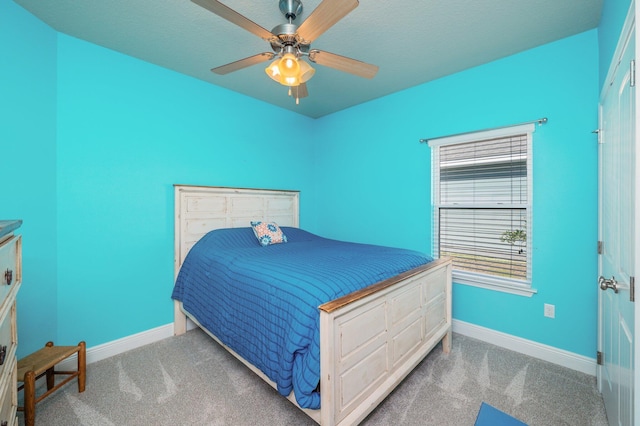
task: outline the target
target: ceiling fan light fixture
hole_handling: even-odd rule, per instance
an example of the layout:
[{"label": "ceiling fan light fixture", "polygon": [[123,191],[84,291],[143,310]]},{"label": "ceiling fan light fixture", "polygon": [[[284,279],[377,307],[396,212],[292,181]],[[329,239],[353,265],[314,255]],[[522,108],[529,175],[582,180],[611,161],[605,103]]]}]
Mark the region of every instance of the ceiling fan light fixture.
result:
[{"label": "ceiling fan light fixture", "polygon": [[278,66],[280,59],[277,59],[271,63],[265,70],[266,74],[273,80],[279,83],[280,83],[281,77],[279,66]]},{"label": "ceiling fan light fixture", "polygon": [[265,70],[266,74],[273,80],[283,85],[290,87],[295,87],[306,82],[314,75],[315,71],[306,61],[297,58],[294,54],[287,53],[282,56],[284,57],[274,60]]},{"label": "ceiling fan light fixture", "polygon": [[305,83],[312,78],[315,73],[315,69],[309,64],[305,61],[301,59],[299,61],[300,71],[299,78],[301,83]]},{"label": "ceiling fan light fixture", "polygon": [[300,84],[300,80],[298,76],[292,76],[290,77],[284,77],[282,78],[280,83],[283,85],[287,86],[292,87],[298,86]]},{"label": "ceiling fan light fixture", "polygon": [[286,78],[289,77],[297,77],[300,72],[300,66],[298,60],[294,54],[290,53],[285,53],[279,62],[279,69],[282,76]]}]

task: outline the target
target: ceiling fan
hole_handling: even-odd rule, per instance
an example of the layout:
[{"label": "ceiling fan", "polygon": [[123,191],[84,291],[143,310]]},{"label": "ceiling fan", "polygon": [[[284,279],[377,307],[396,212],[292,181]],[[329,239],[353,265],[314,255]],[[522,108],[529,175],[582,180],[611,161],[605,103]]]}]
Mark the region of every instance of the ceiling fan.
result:
[{"label": "ceiling fan", "polygon": [[316,71],[301,58],[307,57],[309,61],[338,70],[366,78],[373,78],[379,70],[377,66],[325,51],[310,48],[311,43],[341,19],[358,6],[358,0],[323,0],[299,26],[292,22],[302,13],[302,4],[300,0],[279,0],[279,7],[288,22],[277,26],[269,31],[217,0],[191,0],[196,4],[237,25],[270,43],[273,52],[264,52],[211,69],[214,73],[223,75],[276,58],[265,70],[268,76],[279,83],[289,87],[289,95],[294,97],[297,104],[300,98],[308,96],[306,83]]}]

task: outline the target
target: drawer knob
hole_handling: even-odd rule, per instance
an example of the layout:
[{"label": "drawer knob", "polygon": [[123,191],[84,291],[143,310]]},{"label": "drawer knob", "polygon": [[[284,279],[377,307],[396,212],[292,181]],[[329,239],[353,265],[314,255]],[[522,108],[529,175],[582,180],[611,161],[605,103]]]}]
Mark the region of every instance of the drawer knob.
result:
[{"label": "drawer knob", "polygon": [[9,269],[7,269],[4,274],[5,280],[7,285],[11,285],[12,284],[13,276],[13,271]]}]

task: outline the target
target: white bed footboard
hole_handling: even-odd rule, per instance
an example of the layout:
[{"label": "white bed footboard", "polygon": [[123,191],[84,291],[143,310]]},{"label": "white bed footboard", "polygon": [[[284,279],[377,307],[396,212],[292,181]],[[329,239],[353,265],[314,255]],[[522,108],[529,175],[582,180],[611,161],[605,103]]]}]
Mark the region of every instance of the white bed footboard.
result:
[{"label": "white bed footboard", "polygon": [[356,424],[366,417],[443,338],[443,350],[449,353],[451,340],[451,260],[443,259],[374,286],[320,306],[321,356],[321,425],[349,425]]}]

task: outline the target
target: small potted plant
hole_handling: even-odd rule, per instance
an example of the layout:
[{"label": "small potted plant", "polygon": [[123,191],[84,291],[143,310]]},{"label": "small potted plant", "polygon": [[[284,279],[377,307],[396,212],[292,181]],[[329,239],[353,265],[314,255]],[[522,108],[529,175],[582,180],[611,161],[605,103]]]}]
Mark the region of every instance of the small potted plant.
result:
[{"label": "small potted plant", "polygon": [[517,253],[522,254],[524,251],[524,247],[526,243],[526,231],[521,229],[510,230],[504,231],[500,238],[501,241],[509,244],[513,246],[517,244],[520,247]]}]

